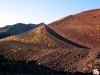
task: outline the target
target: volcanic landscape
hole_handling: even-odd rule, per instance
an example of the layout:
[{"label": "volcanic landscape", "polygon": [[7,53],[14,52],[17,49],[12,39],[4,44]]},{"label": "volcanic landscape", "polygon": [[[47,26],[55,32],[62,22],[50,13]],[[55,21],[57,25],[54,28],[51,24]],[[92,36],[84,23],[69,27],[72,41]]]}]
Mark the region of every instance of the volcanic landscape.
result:
[{"label": "volcanic landscape", "polygon": [[51,23],[47,25],[43,23],[41,23],[38,27],[34,28],[22,33],[15,35],[9,36],[5,38],[0,39],[0,55],[2,55],[6,58],[8,58],[14,60],[21,60],[32,61],[36,61],[36,63],[38,63],[53,70],[67,72],[84,72],[89,70],[93,70],[91,69],[96,66],[96,67],[100,69],[100,9],[95,9],[93,10],[85,11],[77,14],[68,16],[56,21]]}]

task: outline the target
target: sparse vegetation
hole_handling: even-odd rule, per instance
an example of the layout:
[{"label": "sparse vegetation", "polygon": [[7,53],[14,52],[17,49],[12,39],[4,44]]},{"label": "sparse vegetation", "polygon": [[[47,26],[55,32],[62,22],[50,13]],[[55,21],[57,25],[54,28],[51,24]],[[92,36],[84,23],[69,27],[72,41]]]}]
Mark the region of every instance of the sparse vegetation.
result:
[{"label": "sparse vegetation", "polygon": [[[13,60],[6,58],[5,58],[1,56],[0,59],[0,75],[34,75],[32,74],[37,75],[67,75],[65,74],[70,75],[80,75],[78,74],[84,75],[85,73],[77,72],[74,73],[75,72],[71,73],[73,72],[70,72],[56,71],[49,68],[42,66],[44,65],[39,65],[39,64],[35,62],[37,61],[32,61],[18,60],[20,61]],[[90,74],[88,73],[86,73],[88,75]]]}]

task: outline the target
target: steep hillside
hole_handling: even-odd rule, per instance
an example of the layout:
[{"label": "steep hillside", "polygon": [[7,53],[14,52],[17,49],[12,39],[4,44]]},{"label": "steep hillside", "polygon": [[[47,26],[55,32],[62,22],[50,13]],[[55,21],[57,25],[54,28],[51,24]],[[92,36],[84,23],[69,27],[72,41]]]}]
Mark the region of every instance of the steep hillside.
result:
[{"label": "steep hillside", "polygon": [[43,65],[52,69],[56,70],[69,71],[67,70],[73,71],[75,67],[77,62],[81,59],[83,59],[87,55],[89,50],[83,46],[78,46],[73,44],[68,41],[69,42],[66,42],[60,39],[59,38],[60,35],[55,36],[51,34],[52,30],[48,31],[46,27],[45,26],[44,24],[43,26],[41,26],[35,29],[29,31],[20,35],[8,37],[9,38],[1,39],[0,42],[0,48],[1,54],[5,55],[5,57],[10,57],[8,58],[19,60],[19,59],[23,60],[23,59],[31,61],[29,60],[35,60],[39,63],[43,64]]},{"label": "steep hillside", "polygon": [[100,9],[95,9],[97,10],[92,10],[83,12],[78,14],[69,16],[54,22],[50,24],[49,25],[50,29],[51,28],[63,36],[67,38],[71,39],[75,42],[77,42],[84,45],[89,47],[93,47],[100,46]]}]

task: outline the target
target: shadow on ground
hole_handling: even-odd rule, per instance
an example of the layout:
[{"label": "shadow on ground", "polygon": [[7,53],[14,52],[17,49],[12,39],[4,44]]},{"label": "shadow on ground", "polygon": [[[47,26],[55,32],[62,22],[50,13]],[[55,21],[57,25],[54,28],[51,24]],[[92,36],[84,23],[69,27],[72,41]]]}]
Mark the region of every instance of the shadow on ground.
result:
[{"label": "shadow on ground", "polygon": [[37,63],[35,62],[37,61],[26,61],[22,60],[24,61],[21,60],[17,61],[6,58],[5,58],[2,56],[0,56],[0,75],[93,75],[90,73],[81,73],[79,72],[75,73],[67,72],[59,71],[55,71],[49,68],[43,66]]}]

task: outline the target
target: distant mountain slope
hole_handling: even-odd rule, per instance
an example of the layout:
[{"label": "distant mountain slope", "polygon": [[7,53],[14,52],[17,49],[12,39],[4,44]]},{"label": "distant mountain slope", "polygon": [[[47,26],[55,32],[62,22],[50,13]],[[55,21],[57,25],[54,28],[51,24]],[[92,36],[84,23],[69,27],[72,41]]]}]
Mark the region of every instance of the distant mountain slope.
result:
[{"label": "distant mountain slope", "polygon": [[8,25],[4,27],[0,28],[0,38],[4,38],[10,36],[22,33],[37,27],[40,25],[33,24],[29,24],[17,23],[19,24],[9,25]]},{"label": "distant mountain slope", "polygon": [[[50,68],[51,69],[59,71],[72,71],[70,72],[77,71],[81,72],[92,71],[93,66],[94,67],[96,67],[100,69],[100,43],[99,36],[100,38],[99,28],[100,24],[99,20],[100,16],[99,8],[98,10],[96,10],[86,11],[69,17],[65,17],[65,18],[52,23],[47,26],[44,24],[40,24],[42,25],[36,28],[21,34],[8,37],[0,40],[0,55],[3,55],[11,59],[18,60],[30,60],[28,61],[34,60],[38,63]],[[95,27],[92,29],[91,31],[91,27]],[[93,16],[95,15],[96,17]],[[91,36],[93,37],[90,37]]]}]

